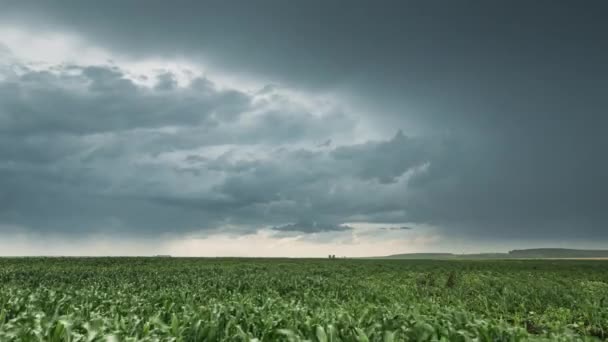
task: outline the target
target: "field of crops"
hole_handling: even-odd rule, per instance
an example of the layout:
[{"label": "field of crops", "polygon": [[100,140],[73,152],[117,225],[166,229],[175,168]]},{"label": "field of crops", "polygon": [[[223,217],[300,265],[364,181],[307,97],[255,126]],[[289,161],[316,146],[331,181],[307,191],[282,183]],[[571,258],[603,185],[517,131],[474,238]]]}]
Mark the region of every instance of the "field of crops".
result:
[{"label": "field of crops", "polygon": [[530,340],[563,341],[608,340],[608,261],[455,261],[234,259],[128,258],[0,258],[0,341],[304,341],[523,341]]}]

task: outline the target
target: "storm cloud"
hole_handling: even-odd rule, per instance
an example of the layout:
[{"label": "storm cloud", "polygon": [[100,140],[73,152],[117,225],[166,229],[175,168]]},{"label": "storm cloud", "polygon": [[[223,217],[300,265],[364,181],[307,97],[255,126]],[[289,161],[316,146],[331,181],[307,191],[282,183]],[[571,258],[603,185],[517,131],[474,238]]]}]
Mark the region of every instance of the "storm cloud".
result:
[{"label": "storm cloud", "polygon": [[[98,233],[142,235],[223,232],[245,235],[268,229],[276,233],[316,234],[326,232],[350,233],[355,222],[384,224],[384,231],[407,234],[424,230],[416,225],[433,227],[443,236],[482,241],[570,241],[581,244],[608,240],[608,213],[604,199],[608,190],[607,126],[608,87],[606,3],[597,0],[579,4],[566,1],[459,2],[431,1],[333,2],[233,1],[187,2],[101,2],[5,1],[0,16],[0,226],[18,226],[36,233],[83,235]],[[41,38],[40,47],[57,39],[56,51],[29,51],[19,37]],[[83,51],[82,57],[67,48],[71,41]]]}]

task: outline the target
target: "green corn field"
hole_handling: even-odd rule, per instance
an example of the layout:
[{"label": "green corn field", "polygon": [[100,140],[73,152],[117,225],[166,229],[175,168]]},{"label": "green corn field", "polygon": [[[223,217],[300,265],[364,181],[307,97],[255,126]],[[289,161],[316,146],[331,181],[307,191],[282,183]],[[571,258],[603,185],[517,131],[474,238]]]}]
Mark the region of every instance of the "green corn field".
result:
[{"label": "green corn field", "polygon": [[461,261],[382,260],[140,258],[0,258],[0,341],[604,341],[608,340],[608,261],[556,261],[544,260]]}]

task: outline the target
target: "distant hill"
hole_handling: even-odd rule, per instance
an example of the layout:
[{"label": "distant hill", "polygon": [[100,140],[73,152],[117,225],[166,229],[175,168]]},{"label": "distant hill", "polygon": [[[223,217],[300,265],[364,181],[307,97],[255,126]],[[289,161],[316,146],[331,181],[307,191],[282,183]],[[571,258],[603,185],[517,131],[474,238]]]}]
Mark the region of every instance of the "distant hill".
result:
[{"label": "distant hill", "polygon": [[532,259],[541,258],[545,259],[558,258],[570,259],[583,258],[608,258],[608,250],[585,250],[557,248],[538,248],[534,249],[529,249],[513,250],[506,253],[488,253],[466,254],[440,253],[409,253],[384,256],[373,258],[390,259],[440,259],[447,260],[454,259],[458,260],[463,259]]},{"label": "distant hill", "polygon": [[537,249],[531,249],[513,250],[508,253],[510,257],[519,258],[608,258],[608,250],[584,250],[574,249],[552,248],[539,248]]},{"label": "distant hill", "polygon": [[509,258],[509,254],[505,253],[490,253],[468,254],[439,253],[405,253],[379,257],[374,258],[391,259],[502,259]]}]

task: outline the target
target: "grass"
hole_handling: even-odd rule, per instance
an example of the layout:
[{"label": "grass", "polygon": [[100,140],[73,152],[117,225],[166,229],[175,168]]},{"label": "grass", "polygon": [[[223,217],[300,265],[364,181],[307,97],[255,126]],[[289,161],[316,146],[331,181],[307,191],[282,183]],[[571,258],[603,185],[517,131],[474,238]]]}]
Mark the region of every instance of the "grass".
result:
[{"label": "grass", "polygon": [[483,261],[264,259],[118,258],[0,258],[0,341],[277,341],[529,341],[608,341],[608,261],[491,260]]}]

